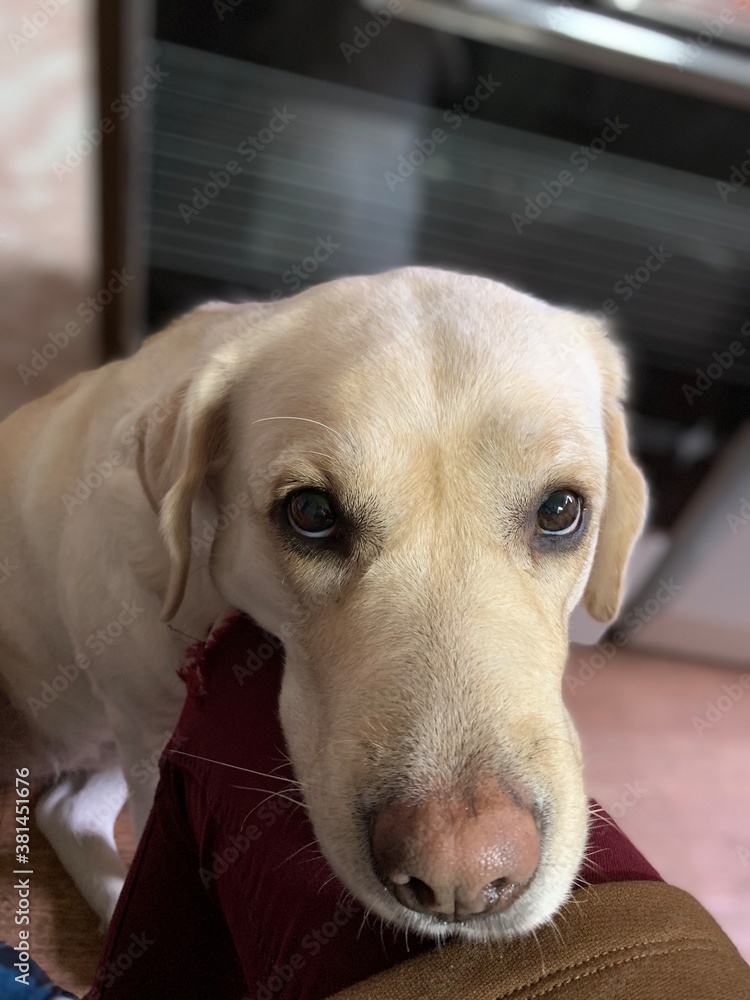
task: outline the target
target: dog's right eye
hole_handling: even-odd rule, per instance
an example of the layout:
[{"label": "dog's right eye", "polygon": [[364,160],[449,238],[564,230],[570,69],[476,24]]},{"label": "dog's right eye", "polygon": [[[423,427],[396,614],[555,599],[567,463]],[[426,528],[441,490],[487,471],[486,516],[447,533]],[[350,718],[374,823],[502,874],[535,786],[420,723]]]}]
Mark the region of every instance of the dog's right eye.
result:
[{"label": "dog's right eye", "polygon": [[582,498],[572,491],[565,489],[552,492],[541,505],[537,511],[536,524],[537,533],[546,536],[570,536],[575,534],[581,526],[583,518],[583,503]]},{"label": "dog's right eye", "polygon": [[287,500],[286,510],[289,523],[296,533],[305,537],[314,538],[327,538],[333,536],[337,529],[338,518],[333,500],[325,491],[314,489],[298,491]]}]

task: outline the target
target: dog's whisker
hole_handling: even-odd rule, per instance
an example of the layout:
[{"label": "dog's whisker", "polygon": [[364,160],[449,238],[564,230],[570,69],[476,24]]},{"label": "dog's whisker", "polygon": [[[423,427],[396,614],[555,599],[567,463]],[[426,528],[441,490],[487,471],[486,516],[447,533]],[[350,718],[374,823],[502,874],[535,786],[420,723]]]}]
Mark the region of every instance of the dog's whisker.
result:
[{"label": "dog's whisker", "polygon": [[167,752],[185,756],[222,766],[231,768],[262,777],[271,777],[275,780],[301,785],[296,779],[285,778],[277,776],[269,772],[263,772],[222,761],[217,760],[203,756],[171,748]]},{"label": "dog's whisker", "polygon": [[369,916],[372,911],[372,907],[367,907],[364,912],[362,921],[359,929],[357,933],[357,939],[359,939]]},{"label": "dog's whisker", "polygon": [[313,857],[302,859],[299,863],[300,865],[305,864],[316,862],[320,862],[322,860],[327,862],[327,860],[321,851],[316,851]]},{"label": "dog's whisker", "polygon": [[563,947],[565,946],[565,942],[564,938],[560,929],[557,925],[555,921],[557,914],[553,915],[548,924],[551,929],[555,935],[556,938]]},{"label": "dog's whisker", "polygon": [[275,790],[271,790],[249,786],[237,785],[232,785],[230,786],[242,790],[257,792],[269,792],[267,798],[278,797],[283,798],[287,801],[296,805],[303,804],[299,799],[295,799],[284,793],[288,791],[292,793],[296,789]]},{"label": "dog's whisker", "polygon": [[602,813],[590,809],[590,815],[595,821],[601,822],[609,826],[613,829],[619,832],[619,828],[609,816],[602,812]]},{"label": "dog's whisker", "polygon": [[[296,806],[301,806],[306,809],[308,808],[304,803],[283,794],[282,792],[276,791],[269,794],[252,808],[244,817],[240,829],[244,829],[245,822],[252,814],[266,802],[275,797],[282,798]],[[264,792],[266,789],[251,788],[244,786],[235,786],[244,790]]]},{"label": "dog's whisker", "polygon": [[318,842],[315,837],[313,840],[306,844],[296,850],[285,859],[276,869],[277,871],[279,870],[296,856],[302,852],[308,849]]},{"label": "dog's whisker", "polygon": [[590,861],[593,857],[597,855],[605,852],[609,850],[608,848],[598,848],[593,850],[587,848],[583,855],[582,861]]},{"label": "dog's whisker", "polygon": [[546,969],[543,954],[542,948],[537,935],[536,930],[532,928],[531,932],[536,943],[537,947],[539,951],[541,964],[542,968],[542,976],[546,975]]},{"label": "dog's whisker", "polygon": [[587,860],[587,864],[592,868],[597,871],[601,874],[604,874],[604,870],[601,865],[595,862]]},{"label": "dog's whisker", "polygon": [[338,876],[334,873],[322,884],[318,890],[318,894],[332,881]]}]

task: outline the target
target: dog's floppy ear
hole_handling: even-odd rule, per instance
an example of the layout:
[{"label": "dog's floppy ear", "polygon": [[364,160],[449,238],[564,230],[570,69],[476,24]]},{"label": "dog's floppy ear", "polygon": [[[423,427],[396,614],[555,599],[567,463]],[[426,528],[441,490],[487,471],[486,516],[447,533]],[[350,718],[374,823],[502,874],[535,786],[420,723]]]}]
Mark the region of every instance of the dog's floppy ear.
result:
[{"label": "dog's floppy ear", "polygon": [[141,419],[137,468],[143,489],[159,520],[159,527],[170,554],[170,572],[161,616],[163,621],[170,621],[176,613],[184,596],[191,555],[191,518],[193,504],[208,475],[222,464],[226,450],[227,413],[229,392],[241,368],[233,350],[225,348],[210,360],[201,371],[169,395],[165,419],[155,426],[150,411]]},{"label": "dog's floppy ear", "polygon": [[608,468],[606,498],[593,564],[584,594],[584,606],[593,618],[601,622],[610,622],[616,617],[621,601],[625,570],[635,542],[644,524],[647,502],[647,490],[644,478],[631,456],[622,399],[625,388],[625,374],[623,361],[619,352],[600,327],[592,345],[598,358],[603,378],[603,404],[608,453]]}]

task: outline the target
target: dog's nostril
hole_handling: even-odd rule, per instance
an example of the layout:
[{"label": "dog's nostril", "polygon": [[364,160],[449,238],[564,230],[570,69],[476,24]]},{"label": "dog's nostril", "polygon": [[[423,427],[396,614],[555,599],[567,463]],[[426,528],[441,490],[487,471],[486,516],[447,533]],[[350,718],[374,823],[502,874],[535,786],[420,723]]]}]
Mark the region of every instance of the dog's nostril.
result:
[{"label": "dog's nostril", "polygon": [[486,902],[486,909],[495,912],[500,912],[507,907],[524,892],[525,885],[513,882],[503,877],[495,880],[487,885],[483,891]]},{"label": "dog's nostril", "polygon": [[406,897],[416,902],[420,908],[430,909],[435,907],[436,903],[436,898],[432,889],[427,883],[416,877],[411,877],[404,886],[402,891]]},{"label": "dog's nostril", "polygon": [[507,890],[511,884],[506,877],[501,877],[488,884],[484,889],[484,893],[489,903],[493,903],[499,899],[503,892]]}]

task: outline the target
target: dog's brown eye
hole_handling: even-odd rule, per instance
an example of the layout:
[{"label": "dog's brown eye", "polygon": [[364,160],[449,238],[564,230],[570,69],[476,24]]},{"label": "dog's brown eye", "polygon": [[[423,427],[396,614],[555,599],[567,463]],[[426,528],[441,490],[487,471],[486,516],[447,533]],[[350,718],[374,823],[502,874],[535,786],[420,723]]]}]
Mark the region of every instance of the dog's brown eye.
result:
[{"label": "dog's brown eye", "polygon": [[287,503],[287,514],[289,522],[297,533],[306,537],[317,538],[329,537],[334,534],[337,524],[337,517],[331,497],[323,491],[310,489],[301,491],[293,495]]},{"label": "dog's brown eye", "polygon": [[550,494],[538,509],[536,521],[537,533],[545,535],[570,535],[575,533],[581,524],[583,509],[582,500],[578,495],[568,490],[557,490]]}]

